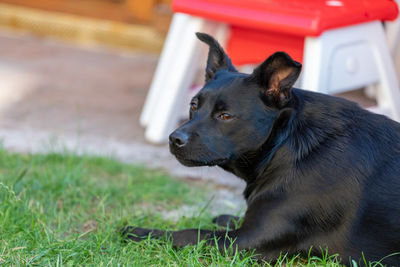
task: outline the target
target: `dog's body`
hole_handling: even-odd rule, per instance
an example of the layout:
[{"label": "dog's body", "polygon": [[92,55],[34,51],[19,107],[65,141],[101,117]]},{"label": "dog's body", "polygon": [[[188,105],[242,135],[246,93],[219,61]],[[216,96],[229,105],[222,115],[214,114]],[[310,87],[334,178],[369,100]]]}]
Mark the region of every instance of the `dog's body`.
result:
[{"label": "dog's body", "polygon": [[[330,253],[338,253],[346,265],[350,258],[358,261],[364,253],[366,260],[377,261],[390,254],[400,251],[400,124],[380,115],[373,114],[344,99],[292,88],[300,72],[301,65],[282,52],[274,54],[263,63],[250,75],[238,73],[217,42],[208,35],[198,34],[199,38],[210,46],[206,75],[206,85],[192,100],[190,120],[170,135],[170,151],[186,166],[217,165],[245,180],[247,184],[244,194],[248,207],[241,228],[227,232],[192,229],[170,233],[176,246],[181,246],[198,243],[199,230],[201,239],[219,239],[220,248],[230,244],[242,249],[253,249],[265,259],[274,261],[281,253],[296,254],[307,254],[312,246],[312,254],[321,255],[321,248],[327,248]],[[164,235],[166,231],[136,228],[127,228],[133,239],[138,240],[151,232],[154,237]],[[382,263],[400,267],[400,254],[385,258]]]}]

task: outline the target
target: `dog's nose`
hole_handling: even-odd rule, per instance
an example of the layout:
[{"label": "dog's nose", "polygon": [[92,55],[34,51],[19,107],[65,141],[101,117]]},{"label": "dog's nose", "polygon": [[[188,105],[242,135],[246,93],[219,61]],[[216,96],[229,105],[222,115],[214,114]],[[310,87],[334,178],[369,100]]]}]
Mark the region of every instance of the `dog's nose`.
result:
[{"label": "dog's nose", "polygon": [[188,142],[189,137],[187,136],[189,135],[184,132],[180,131],[175,131],[169,136],[170,144],[172,144],[178,147],[184,147]]}]

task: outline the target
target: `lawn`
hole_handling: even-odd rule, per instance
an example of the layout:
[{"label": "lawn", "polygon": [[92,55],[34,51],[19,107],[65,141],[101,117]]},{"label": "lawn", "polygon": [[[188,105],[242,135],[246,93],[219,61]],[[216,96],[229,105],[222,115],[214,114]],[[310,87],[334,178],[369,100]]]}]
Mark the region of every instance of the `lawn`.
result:
[{"label": "lawn", "polygon": [[[147,240],[139,243],[130,242],[124,243],[119,233],[119,229],[126,224],[144,227],[155,227],[165,229],[181,229],[191,227],[216,228],[211,222],[211,215],[209,211],[213,188],[203,183],[186,181],[171,177],[160,171],[149,171],[142,167],[125,164],[109,158],[78,156],[72,153],[36,155],[10,153],[0,148],[0,266],[232,266],[263,266],[267,263],[257,262],[249,251],[230,255],[221,255],[217,249],[200,244],[175,250],[168,241]],[[276,265],[295,266],[341,266],[332,258],[300,260],[295,257],[281,259]],[[182,216],[175,220],[167,215],[183,206],[192,208],[186,217]]]}]

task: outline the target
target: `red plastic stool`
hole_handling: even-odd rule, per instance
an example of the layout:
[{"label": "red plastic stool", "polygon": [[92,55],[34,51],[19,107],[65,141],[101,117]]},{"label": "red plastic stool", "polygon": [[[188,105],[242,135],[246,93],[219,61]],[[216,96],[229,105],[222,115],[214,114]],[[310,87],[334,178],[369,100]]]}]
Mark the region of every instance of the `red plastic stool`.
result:
[{"label": "red plastic stool", "polygon": [[175,13],[164,48],[141,117],[142,125],[147,126],[146,137],[149,141],[158,143],[166,141],[169,133],[176,125],[188,91],[201,55],[200,44],[193,35],[195,31],[204,31],[215,35],[223,45],[226,41],[227,53],[236,65],[260,63],[275,51],[286,51],[295,59],[303,63],[303,71],[300,84],[300,88],[327,93],[337,93],[373,84],[380,84],[377,88],[377,102],[381,112],[389,114],[395,119],[400,120],[400,91],[383,30],[382,21],[395,19],[399,13],[396,3],[390,0],[362,0],[358,1],[340,0],[317,1],[311,0],[294,1],[260,0],[174,0],[172,6]]}]

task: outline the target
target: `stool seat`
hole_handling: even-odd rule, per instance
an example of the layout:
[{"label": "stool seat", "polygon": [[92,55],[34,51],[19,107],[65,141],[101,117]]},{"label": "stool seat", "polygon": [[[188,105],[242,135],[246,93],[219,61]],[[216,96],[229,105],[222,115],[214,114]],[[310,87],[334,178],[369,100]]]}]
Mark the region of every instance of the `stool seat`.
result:
[{"label": "stool seat", "polygon": [[210,20],[226,23],[230,26],[230,37],[225,47],[235,65],[252,64],[257,64],[261,62],[271,54],[278,50],[285,51],[291,55],[296,61],[303,62],[304,42],[305,37],[316,37],[327,30],[372,21],[381,21],[394,20],[398,14],[398,8],[396,2],[389,0],[364,0],[360,1],[348,0],[293,0],[287,1],[265,0],[173,0],[172,5],[174,12],[180,12]]},{"label": "stool seat", "polygon": [[376,0],[360,1],[338,0],[317,1],[313,0],[283,1],[259,0],[247,0],[243,1],[233,0],[174,0],[172,3],[172,8],[174,12],[180,12],[234,25],[286,33],[303,36],[317,36],[326,30],[359,23],[376,20],[394,20],[397,16],[398,10],[395,2],[390,0]]},{"label": "stool seat", "polygon": [[394,20],[398,14],[398,9],[396,3],[391,0],[365,0],[361,1],[339,0],[328,0],[324,1],[318,0],[280,1],[264,0],[174,0],[172,3],[172,8],[174,12],[180,12],[212,20],[226,23],[231,25],[282,33],[300,36],[317,36],[326,30],[376,20]]}]

